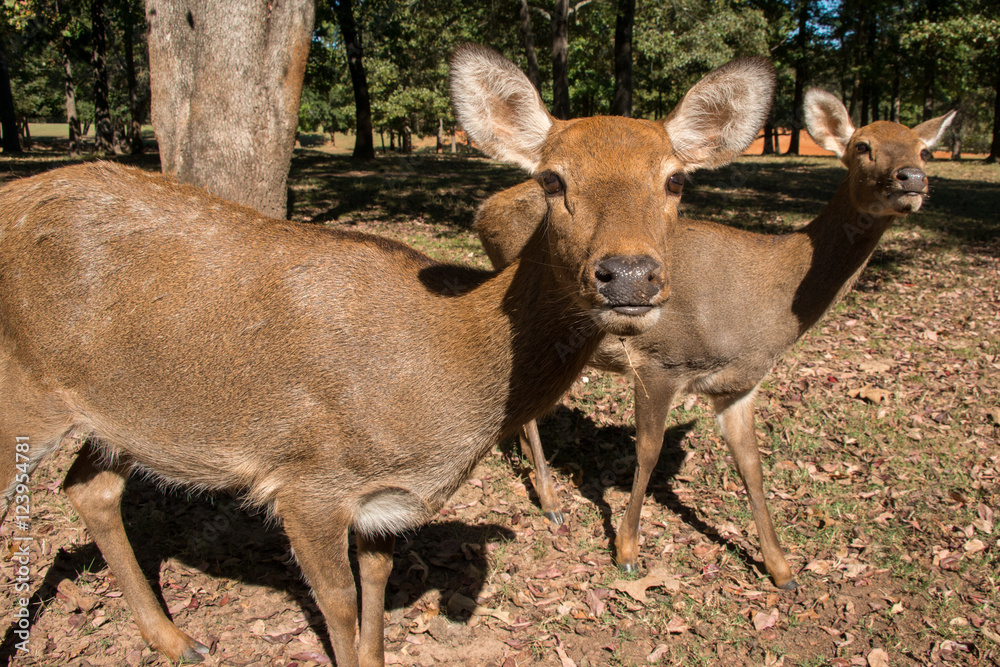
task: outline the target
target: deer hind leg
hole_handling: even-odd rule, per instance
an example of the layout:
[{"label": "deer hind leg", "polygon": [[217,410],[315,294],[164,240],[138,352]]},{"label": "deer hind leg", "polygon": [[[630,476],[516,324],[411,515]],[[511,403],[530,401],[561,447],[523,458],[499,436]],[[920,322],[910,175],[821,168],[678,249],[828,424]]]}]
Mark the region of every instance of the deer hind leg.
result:
[{"label": "deer hind leg", "polygon": [[558,495],[555,489],[554,483],[543,452],[536,420],[532,420],[521,427],[520,440],[521,449],[526,455],[535,471],[533,484],[545,517],[555,525],[562,525],[565,520],[559,505]]},{"label": "deer hind leg", "polygon": [[86,443],[66,476],[64,489],[72,504],[84,522],[121,588],[143,638],[154,648],[162,653],[172,662],[202,662],[209,649],[179,630],[166,616],[137,562],[124,529],[121,513],[121,500],[128,474],[128,468],[120,462],[104,463],[93,441]]},{"label": "deer hind leg", "polygon": [[797,586],[778,540],[766,502],[763,487],[763,475],[754,426],[754,405],[755,391],[743,395],[732,397],[713,397],[718,423],[748,495],[751,510],[758,532],[765,566],[777,587],[786,590],[794,590]]},{"label": "deer hind leg", "polygon": [[677,390],[676,384],[665,377],[660,377],[644,368],[640,376],[643,381],[635,383],[635,402],[637,467],[634,474],[632,490],[625,513],[619,526],[615,544],[616,560],[622,570],[633,573],[638,571],[638,540],[641,511],[650,476],[658,461],[663,443],[666,421]]},{"label": "deer hind leg", "polygon": [[275,511],[281,517],[295,557],[326,621],[330,639],[334,650],[337,667],[357,667],[359,663],[356,645],[358,613],[357,592],[348,554],[348,536],[350,521],[348,514],[328,507],[311,510],[300,502],[299,493],[289,493],[284,497],[279,497],[275,505]]},{"label": "deer hind leg", "polygon": [[390,535],[386,536],[367,536],[358,532],[356,536],[362,594],[362,604],[360,628],[359,649],[360,664],[364,667],[372,666],[379,667],[384,666],[384,630],[385,592],[388,579],[393,567],[394,536]]}]

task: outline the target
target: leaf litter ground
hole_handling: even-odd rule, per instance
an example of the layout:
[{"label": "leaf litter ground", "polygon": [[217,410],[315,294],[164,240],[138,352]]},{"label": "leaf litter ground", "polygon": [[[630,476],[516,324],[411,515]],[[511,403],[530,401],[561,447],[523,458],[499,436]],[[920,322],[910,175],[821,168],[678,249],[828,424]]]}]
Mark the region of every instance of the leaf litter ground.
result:
[{"label": "leaf litter ground", "polygon": [[[1000,172],[995,165],[937,162],[929,166],[935,192],[923,211],[889,233],[850,295],[783,357],[761,387],[757,431],[764,457],[769,503],[800,588],[792,593],[777,591],[763,574],[758,543],[742,487],[709,413],[695,397],[682,397],[668,421],[666,444],[643,510],[639,576],[625,577],[614,567],[610,546],[625,505],[634,467],[632,386],[622,377],[586,372],[540,427],[569,523],[556,528],[543,519],[531,491],[530,471],[513,442],[504,444],[480,466],[435,522],[400,539],[387,595],[386,648],[391,665],[857,665],[1000,665],[1000,264]],[[229,496],[190,497],[137,478],[124,500],[127,529],[141,563],[179,627],[212,647],[208,665],[319,665],[332,654],[320,615],[299,575],[282,532]],[[475,204],[521,179],[517,172],[468,157],[383,158],[360,170],[346,159],[300,150],[291,172],[295,219],[394,235],[440,258],[484,265],[470,225]],[[59,488],[79,442],[68,442],[32,475],[30,653],[18,652],[10,629],[0,650],[6,665],[158,665],[166,662],[144,645],[113,577]],[[820,158],[742,158],[735,166],[697,177],[685,197],[684,214],[773,234],[796,228],[818,212],[844,173],[833,160]],[[54,166],[47,156],[9,163],[9,177]],[[5,558],[0,576],[13,599],[14,564]],[[12,621],[10,603],[2,610],[5,629]],[[13,548],[9,521],[1,536]]]}]

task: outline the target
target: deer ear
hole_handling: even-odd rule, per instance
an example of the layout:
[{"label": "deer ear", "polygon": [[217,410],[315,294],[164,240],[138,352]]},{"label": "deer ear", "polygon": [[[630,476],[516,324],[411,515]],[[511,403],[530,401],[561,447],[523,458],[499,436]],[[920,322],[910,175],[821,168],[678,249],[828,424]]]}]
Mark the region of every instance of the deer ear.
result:
[{"label": "deer ear", "polygon": [[491,49],[475,45],[467,44],[457,48],[451,56],[451,96],[458,120],[469,136],[487,155],[499,160],[519,165],[533,173],[541,158],[541,150],[553,121],[537,91],[524,74],[512,63]]},{"label": "deer ear", "polygon": [[841,101],[833,95],[820,89],[814,88],[807,91],[803,105],[804,118],[807,130],[811,137],[823,148],[834,152],[839,157],[843,156],[847,144],[855,130],[846,109]]},{"label": "deer ear", "polygon": [[957,110],[953,110],[944,115],[924,122],[914,127],[912,131],[924,142],[928,149],[933,148],[940,140],[955,118],[957,114]]},{"label": "deer ear", "polygon": [[687,170],[719,167],[732,161],[750,145],[769,113],[775,85],[775,75],[773,65],[765,58],[746,58],[733,61],[709,73],[687,92],[679,104],[663,123],[675,151],[684,162]]}]

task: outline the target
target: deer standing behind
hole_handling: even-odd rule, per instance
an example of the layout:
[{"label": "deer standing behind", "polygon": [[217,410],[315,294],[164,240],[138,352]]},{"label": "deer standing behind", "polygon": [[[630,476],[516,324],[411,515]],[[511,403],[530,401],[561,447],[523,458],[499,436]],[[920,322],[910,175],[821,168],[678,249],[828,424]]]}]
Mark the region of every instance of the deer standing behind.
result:
[{"label": "deer standing behind", "polygon": [[[392,566],[394,535],[431,519],[487,451],[549,406],[567,389],[606,333],[633,336],[654,324],[670,291],[665,261],[678,215],[671,183],[678,173],[728,163],[751,142],[769,107],[775,76],[766,60],[744,60],[719,69],[695,85],[664,124],[619,118],[553,120],[524,74],[488,48],[465,46],[452,56],[452,97],[460,120],[472,139],[490,156],[519,164],[535,175],[548,226],[523,244],[522,256],[497,273],[438,263],[404,245],[379,237],[275,220],[184,185],[111,163],[69,167],[9,184],[0,191],[0,476],[4,515],[19,484],[71,433],[87,437],[63,485],[116,578],[144,638],[171,661],[200,661],[207,649],[169,621],[138,565],[122,525],[120,503],[127,478],[134,469],[194,490],[236,490],[278,518],[326,620],[338,667],[383,665],[384,588]],[[360,623],[348,549],[349,530],[356,535],[361,585]]]},{"label": "deer standing behind", "polygon": [[[819,320],[852,286],[885,231],[898,219],[920,208],[929,183],[922,169],[932,148],[953,120],[955,111],[909,129],[897,123],[880,121],[855,130],[842,103],[833,95],[814,88],[806,96],[804,108],[808,131],[820,145],[838,155],[849,171],[836,193],[818,217],[802,229],[786,235],[754,234],[710,222],[681,219],[666,258],[671,273],[672,299],[654,326],[635,338],[606,337],[588,365],[598,369],[634,375],[637,467],[630,498],[616,538],[616,561],[626,571],[638,571],[638,529],[644,494],[661,450],[667,415],[676,396],[692,392],[708,397],[747,493],[759,537],[764,563],[776,586],[790,590],[797,587],[775,532],[763,492],[763,478],[754,425],[754,399],[758,386],[782,353]],[[476,227],[495,267],[504,267],[520,253],[522,244],[546,217],[543,202],[531,184],[521,184],[490,198],[478,211]],[[544,513],[557,523],[563,522],[557,495],[545,462],[536,424],[531,421],[522,432],[522,447],[536,466],[535,485]]]}]

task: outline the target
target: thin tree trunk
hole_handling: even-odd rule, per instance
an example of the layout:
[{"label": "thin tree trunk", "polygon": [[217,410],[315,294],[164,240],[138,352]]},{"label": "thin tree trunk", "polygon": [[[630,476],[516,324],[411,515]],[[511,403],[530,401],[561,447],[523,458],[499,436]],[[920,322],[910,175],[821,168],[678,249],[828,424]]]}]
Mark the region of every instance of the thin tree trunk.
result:
[{"label": "thin tree trunk", "polygon": [[618,0],[615,37],[615,91],[611,111],[612,115],[631,117],[632,111],[633,76],[633,64],[632,47],[636,0]]},{"label": "thin tree trunk", "polygon": [[133,46],[135,17],[132,3],[126,0],[121,7],[121,22],[123,26],[123,42],[125,73],[128,91],[130,118],[130,126],[127,132],[129,151],[133,155],[144,153],[144,146],[141,133],[142,121],[140,114],[137,83],[134,59],[134,44]]},{"label": "thin tree trunk", "polygon": [[923,94],[923,107],[922,120],[926,121],[933,118],[934,111],[933,107],[935,86],[936,70],[936,59],[931,57],[924,69]]},{"label": "thin tree trunk", "polygon": [[113,150],[114,138],[114,130],[111,119],[109,96],[109,83],[106,63],[107,39],[105,24],[105,11],[104,0],[91,0],[92,44],[92,53],[91,62],[94,80],[95,128],[95,149],[98,154],[108,154]]},{"label": "thin tree trunk", "polygon": [[73,77],[72,64],[69,54],[69,46],[65,37],[62,41],[62,53],[64,72],[64,85],[66,114],[68,127],[69,155],[76,156],[80,154],[82,141],[81,124],[77,110],[75,84]]},{"label": "thin tree trunk", "polygon": [[769,116],[763,128],[763,142],[762,155],[772,155],[776,153],[774,141],[775,137],[775,130],[773,122]]},{"label": "thin tree trunk", "polygon": [[[998,62],[997,77],[995,83],[995,92],[994,113],[992,139],[990,153],[986,160],[987,163],[995,163],[1000,157],[1000,62]],[[1000,56],[997,60],[1000,61]]]},{"label": "thin tree trunk", "polygon": [[374,149],[370,100],[366,74],[363,59],[363,49],[361,35],[355,22],[351,0],[335,0],[334,5],[338,21],[345,43],[356,108],[356,139],[353,155],[354,159],[363,160],[374,160]]},{"label": "thin tree trunk", "polygon": [[527,73],[529,80],[539,93],[541,92],[541,76],[538,63],[537,55],[534,44],[533,33],[531,26],[530,12],[527,0],[521,0],[520,5],[520,15],[522,32],[528,66],[528,71]]},{"label": "thin tree trunk", "polygon": [[570,118],[570,104],[568,74],[568,22],[569,0],[556,0],[552,18],[553,35],[552,40],[553,90],[553,116],[565,120]]},{"label": "thin tree trunk", "polygon": [[810,10],[809,0],[799,0],[797,47],[798,52],[795,63],[795,80],[793,98],[793,112],[792,131],[789,146],[785,154],[799,155],[800,151],[800,132],[803,126],[801,115],[807,74],[807,66],[806,49],[808,45],[808,21]]},{"label": "thin tree trunk", "polygon": [[0,47],[0,131],[2,131],[2,149],[4,154],[18,153],[22,152],[16,115],[14,107],[8,67],[4,51]]},{"label": "thin tree trunk", "polygon": [[901,83],[899,71],[899,64],[897,61],[897,67],[892,80],[892,97],[889,112],[889,120],[893,122],[899,122],[899,114],[901,102],[900,95],[900,89]]}]

